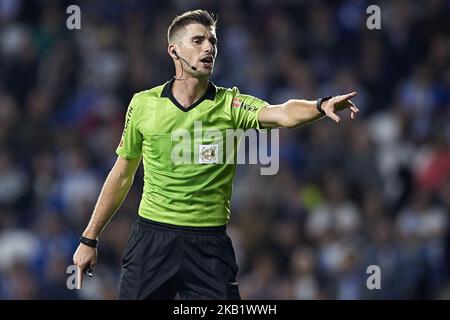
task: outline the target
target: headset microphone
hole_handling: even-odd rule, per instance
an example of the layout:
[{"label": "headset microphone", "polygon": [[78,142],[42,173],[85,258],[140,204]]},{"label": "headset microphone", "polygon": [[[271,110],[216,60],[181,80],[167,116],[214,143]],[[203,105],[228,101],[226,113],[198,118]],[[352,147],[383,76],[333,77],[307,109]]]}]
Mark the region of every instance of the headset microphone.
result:
[{"label": "headset microphone", "polygon": [[196,67],[192,66],[183,58],[179,56],[175,50],[173,50],[173,54],[178,58],[183,61],[194,71],[198,70],[197,69]]}]

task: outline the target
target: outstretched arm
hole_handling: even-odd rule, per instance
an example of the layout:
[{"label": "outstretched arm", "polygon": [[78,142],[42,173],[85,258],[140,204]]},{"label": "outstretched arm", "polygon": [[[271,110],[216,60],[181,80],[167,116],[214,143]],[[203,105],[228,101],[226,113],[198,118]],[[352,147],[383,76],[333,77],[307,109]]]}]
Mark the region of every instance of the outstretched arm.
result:
[{"label": "outstretched arm", "polygon": [[[97,240],[101,232],[120,206],[128,192],[133,182],[135,173],[141,160],[141,157],[129,160],[119,156],[115,164],[107,177],[88,225],[83,233],[83,237],[94,240]],[[74,263],[77,267],[77,287],[81,289],[83,272],[88,267],[93,269],[97,261],[97,253],[96,248],[91,247],[84,244],[80,244],[75,253],[73,259]]]},{"label": "outstretched arm", "polygon": [[312,101],[292,99],[282,104],[276,105],[270,105],[261,110],[258,116],[258,120],[262,125],[264,127],[278,127],[291,128],[307,124],[327,116],[339,124],[340,118],[336,113],[344,109],[350,109],[351,113],[351,118],[354,119],[359,110],[350,100],[352,97],[356,96],[356,92],[343,95],[339,95],[325,101],[321,105],[321,107],[324,112],[322,113],[316,108],[317,100]]}]

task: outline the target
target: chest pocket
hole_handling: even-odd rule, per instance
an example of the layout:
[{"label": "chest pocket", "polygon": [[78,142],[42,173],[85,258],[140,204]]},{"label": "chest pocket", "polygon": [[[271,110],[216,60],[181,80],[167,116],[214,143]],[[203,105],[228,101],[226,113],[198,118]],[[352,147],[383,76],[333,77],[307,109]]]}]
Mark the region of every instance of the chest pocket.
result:
[{"label": "chest pocket", "polygon": [[171,134],[159,134],[157,135],[149,135],[150,160],[150,167],[157,171],[168,172],[173,172],[173,164],[171,156],[172,148]]}]

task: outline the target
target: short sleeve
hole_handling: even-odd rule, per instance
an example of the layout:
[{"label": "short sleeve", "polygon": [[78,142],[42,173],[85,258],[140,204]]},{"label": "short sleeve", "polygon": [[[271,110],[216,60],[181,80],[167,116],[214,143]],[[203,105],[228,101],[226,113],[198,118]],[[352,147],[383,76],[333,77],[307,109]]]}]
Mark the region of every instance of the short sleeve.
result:
[{"label": "short sleeve", "polygon": [[241,94],[237,88],[233,88],[235,92],[232,102],[231,111],[236,127],[245,130],[253,128],[258,130],[262,128],[261,127],[258,118],[259,112],[269,104],[265,101],[260,99],[252,96],[251,95]]},{"label": "short sleeve", "polygon": [[131,159],[139,157],[142,155],[142,135],[139,130],[136,124],[136,119],[137,115],[136,108],[136,96],[134,96],[131,101],[126,112],[124,128],[121,139],[119,145],[116,150],[116,153],[120,156],[127,159]]}]

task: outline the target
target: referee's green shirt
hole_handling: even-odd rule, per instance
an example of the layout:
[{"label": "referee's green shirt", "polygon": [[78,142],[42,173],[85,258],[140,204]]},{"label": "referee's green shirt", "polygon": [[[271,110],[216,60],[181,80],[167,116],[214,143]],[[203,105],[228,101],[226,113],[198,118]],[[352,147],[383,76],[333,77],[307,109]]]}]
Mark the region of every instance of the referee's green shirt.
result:
[{"label": "referee's green shirt", "polygon": [[[227,129],[259,129],[258,114],[267,102],[248,95],[241,94],[236,87],[229,89],[215,86],[211,81],[205,94],[198,102],[187,108],[182,107],[172,95],[173,79],[163,85],[135,94],[131,101],[126,114],[124,131],[116,153],[123,158],[130,159],[142,156],[144,168],[144,187],[138,215],[155,221],[182,226],[218,226],[226,224],[229,220],[233,178],[236,168],[236,161],[232,164],[226,161],[226,140]],[[235,159],[239,141],[235,141],[233,151]],[[173,157],[173,152],[183,157],[183,162]],[[223,142],[216,140],[217,132],[221,133]],[[198,132],[201,124],[201,134]]]}]

